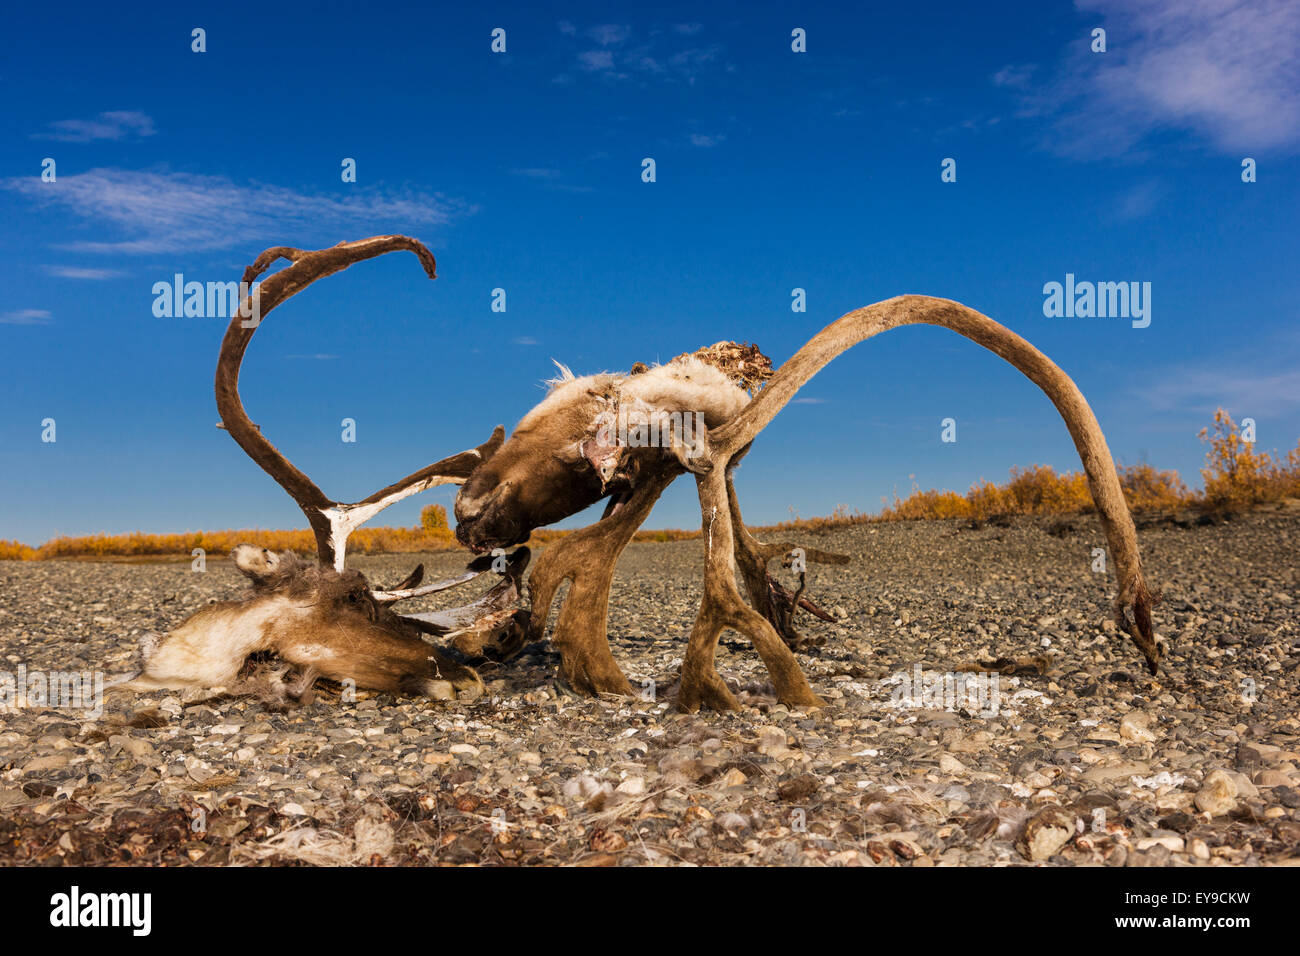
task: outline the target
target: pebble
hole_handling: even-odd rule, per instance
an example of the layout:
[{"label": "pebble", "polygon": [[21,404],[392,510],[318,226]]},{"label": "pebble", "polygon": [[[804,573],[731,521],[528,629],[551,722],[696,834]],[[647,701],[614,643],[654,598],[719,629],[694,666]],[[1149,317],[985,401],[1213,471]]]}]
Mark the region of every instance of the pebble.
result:
[{"label": "pebble", "polygon": [[[144,860],[172,865],[280,862],[430,864],[434,863],[886,866],[1277,863],[1293,856],[1300,836],[1300,725],[1291,702],[1300,698],[1300,607],[1240,596],[1289,590],[1300,555],[1300,517],[1245,517],[1223,525],[1140,529],[1149,577],[1166,593],[1155,619],[1170,648],[1166,674],[1151,681],[1129,642],[1107,622],[1105,588],[1077,568],[1090,540],[1083,530],[1055,538],[1030,519],[975,530],[959,522],[859,525],[819,535],[817,546],[854,555],[848,567],[810,566],[807,596],[835,612],[835,625],[800,615],[798,628],[826,644],[798,658],[812,685],[832,706],[816,714],[782,706],[749,642],[728,632],[718,667],[745,708],[738,713],[681,715],[670,707],[685,640],[697,610],[700,543],[633,544],[620,562],[608,623],[614,655],[637,685],[654,681],[654,700],[585,699],[557,684],[555,650],[543,643],[483,675],[491,689],[481,701],[440,701],[361,692],[350,703],[323,689],[311,705],[275,713],[253,698],[196,703],[189,694],[114,698],[102,718],[34,709],[3,713],[0,739],[0,815],[37,837],[0,848],[21,863],[100,865],[114,860],[126,830],[152,835]],[[183,565],[0,561],[0,646],[30,667],[54,668],[72,648],[73,666],[122,671],[133,665],[136,635],[172,626],[195,608],[239,594],[243,581],[218,559],[200,576]],[[1040,654],[1049,636],[1047,673],[998,674],[996,708],[893,697],[904,676],[966,674],[957,667]],[[412,555],[356,557],[371,580],[398,581],[411,570]],[[69,646],[91,594],[117,623]],[[201,841],[165,814],[206,806],[208,833]],[[464,556],[453,552],[419,557],[433,577],[457,574]],[[462,597],[448,593],[413,602],[421,609],[454,606]],[[103,830],[64,817],[72,798]],[[1246,676],[1263,691],[1252,703],[1241,699]],[[132,727],[126,721],[147,709],[155,716]],[[1205,561],[1221,548],[1234,562]],[[1228,627],[1240,642],[1219,645]]]},{"label": "pebble", "polygon": [[1231,776],[1222,770],[1216,770],[1207,775],[1195,797],[1195,805],[1199,810],[1212,816],[1219,816],[1231,812],[1237,805],[1238,788]]}]

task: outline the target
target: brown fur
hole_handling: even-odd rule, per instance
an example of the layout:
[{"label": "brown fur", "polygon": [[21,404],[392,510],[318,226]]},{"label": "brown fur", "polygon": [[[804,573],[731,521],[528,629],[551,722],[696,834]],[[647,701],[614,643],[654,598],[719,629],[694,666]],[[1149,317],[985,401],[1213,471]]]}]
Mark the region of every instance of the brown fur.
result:
[{"label": "brown fur", "polygon": [[[481,690],[481,682],[472,669],[459,664],[423,640],[417,627],[374,599],[365,577],[355,570],[339,571],[304,562],[291,552],[276,554],[243,544],[231,555],[237,566],[253,582],[249,595],[241,600],[224,602],[200,610],[167,635],[146,657],[141,673],[117,687],[129,690],[172,688],[206,688],[217,692],[241,687],[239,675],[250,655],[271,652],[303,673],[341,682],[352,681],[357,688],[449,698],[458,690]],[[310,679],[297,695],[310,689]]]}]

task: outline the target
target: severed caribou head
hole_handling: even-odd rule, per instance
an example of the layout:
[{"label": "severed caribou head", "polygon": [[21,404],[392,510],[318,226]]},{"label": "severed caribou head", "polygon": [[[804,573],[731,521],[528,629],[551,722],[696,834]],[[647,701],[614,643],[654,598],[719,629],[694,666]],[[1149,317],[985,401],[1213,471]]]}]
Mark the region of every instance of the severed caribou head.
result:
[{"label": "severed caribou head", "polygon": [[690,471],[703,447],[707,429],[718,427],[735,416],[750,400],[749,394],[723,371],[693,355],[685,355],[655,369],[641,366],[626,375],[602,374],[576,377],[563,365],[546,398],[520,421],[508,440],[470,476],[456,497],[457,539],[476,552],[523,543],[532,530],[575,514],[608,497],[607,516],[616,513],[628,500],[640,479],[666,461]]},{"label": "severed caribou head", "polygon": [[[319,676],[355,686],[446,699],[460,692],[475,692],[483,686],[472,669],[422,640],[422,634],[446,636],[475,656],[494,641],[520,628],[514,612],[529,551],[521,549],[505,561],[482,559],[471,563],[462,576],[422,585],[423,565],[389,591],[375,589],[360,572],[344,567],[349,533],[389,505],[435,485],[463,482],[474,469],[490,459],[503,440],[500,426],[485,444],[434,463],[354,504],[332,500],[287,460],[248,418],[238,392],[239,367],[249,342],[264,315],[310,283],[365,259],[401,249],[415,253],[430,278],[435,278],[434,258],[422,244],[405,236],[380,236],[310,252],[281,246],[265,251],[244,273],[247,289],[280,257],[291,264],[260,282],[260,313],[251,293],[230,323],[221,346],[214,386],[222,425],[251,458],[288,492],[304,513],[316,539],[316,561],[305,561],[291,552],[275,553],[246,544],[235,548],[230,558],[253,585],[247,596],[202,609],[163,638],[145,646],[142,672],[114,683],[120,689],[200,688],[245,692],[251,657],[271,654],[294,674],[288,696],[301,697]],[[448,611],[400,616],[395,603],[461,585],[491,570],[498,571],[502,580],[475,604]]]},{"label": "severed caribou head", "polygon": [[[801,604],[799,595],[776,595],[764,581],[763,564],[778,551],[753,539],[743,525],[730,473],[759,433],[813,375],[844,351],[881,332],[908,324],[932,324],[953,330],[1004,358],[1041,388],[1061,414],[1078,450],[1116,570],[1118,586],[1112,617],[1142,653],[1153,675],[1165,651],[1155,635],[1150,608],[1159,600],[1143,576],[1136,533],[1105,438],[1087,402],[1070,378],[1031,344],[981,313],[953,301],[908,294],[853,311],[823,329],[772,376],[752,399],[717,370],[702,372],[687,356],[641,374],[565,377],[460,490],[456,504],[459,539],[476,549],[522,542],[533,528],[575,513],[608,494],[612,500],[604,518],[569,544],[561,558],[546,554],[532,576],[534,637],[544,624],[546,609],[561,580],[572,579],[590,609],[566,605],[552,641],[569,653],[563,668],[570,680],[592,692],[621,691],[628,685],[604,646],[605,609],[610,578],[606,570],[635,530],[615,517],[622,502],[637,501],[637,525],[669,481],[687,470],[694,473],[699,490],[706,547],[705,592],[683,666],[679,703],[690,711],[703,704],[725,709],[736,704],[712,667],[713,646],[724,627],[746,633],[759,649],[783,703],[819,705],[790,653],[789,610]],[[620,430],[612,442],[599,432],[602,414],[631,406],[636,420],[652,422],[692,409],[704,410],[707,429],[688,444],[671,440],[656,449],[637,448]],[[752,606],[746,609],[733,580],[737,566],[745,576]]]}]

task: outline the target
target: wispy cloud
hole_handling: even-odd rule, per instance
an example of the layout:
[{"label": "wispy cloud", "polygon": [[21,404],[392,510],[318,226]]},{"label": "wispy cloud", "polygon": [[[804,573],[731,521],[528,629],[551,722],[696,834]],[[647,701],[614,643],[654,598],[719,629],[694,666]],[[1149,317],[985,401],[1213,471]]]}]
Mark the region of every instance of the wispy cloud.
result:
[{"label": "wispy cloud", "polygon": [[52,318],[51,314],[48,310],[34,309],[22,309],[0,313],[0,324],[17,325],[46,325],[51,324]]},{"label": "wispy cloud", "polygon": [[591,72],[597,71],[604,72],[613,70],[613,52],[606,50],[587,50],[579,53],[577,57],[579,66],[583,70]]},{"label": "wispy cloud", "polygon": [[549,189],[575,193],[582,193],[595,191],[593,186],[575,185],[564,182],[564,173],[559,169],[540,167],[511,170],[512,174],[534,181]]},{"label": "wispy cloud", "polygon": [[1027,86],[1036,68],[1032,63],[1023,65],[1009,65],[996,72],[991,79],[995,86],[1019,89]]},{"label": "wispy cloud", "polygon": [[1295,412],[1300,406],[1300,368],[1282,366],[1269,371],[1253,365],[1247,367],[1209,368],[1195,369],[1179,368],[1143,386],[1134,397],[1159,411],[1195,411],[1208,415],[1221,406],[1236,415],[1275,415]]},{"label": "wispy cloud", "polygon": [[335,360],[341,356],[334,354],[318,353],[312,354],[292,354],[286,355],[286,359],[299,360]]},{"label": "wispy cloud", "polygon": [[724,134],[716,134],[712,135],[696,133],[692,133],[689,137],[690,143],[694,146],[704,148],[710,148],[716,146],[726,139]]},{"label": "wispy cloud", "polygon": [[521,168],[512,170],[512,174],[524,177],[539,180],[552,181],[560,178],[562,174],[559,170],[552,168],[532,167],[534,168]]},{"label": "wispy cloud", "polygon": [[1082,33],[1056,74],[1035,87],[1029,83],[1028,67],[1008,67],[993,76],[993,83],[1022,90],[1022,115],[1048,118],[1052,128],[1044,143],[1060,153],[1081,156],[1115,156],[1131,150],[1153,134],[1171,128],[1195,131],[1222,152],[1248,154],[1269,149],[1288,149],[1300,145],[1300,5],[1292,0],[1255,0],[1230,4],[1221,0],[1075,0],[1079,10],[1098,15],[1109,36],[1106,53],[1091,53],[1087,33]]},{"label": "wispy cloud", "polygon": [[100,113],[94,119],[69,119],[49,123],[45,131],[32,134],[30,138],[82,143],[100,140],[116,140],[152,136],[156,132],[153,121],[148,115],[137,111],[109,111]]},{"label": "wispy cloud", "polygon": [[539,344],[537,339],[529,336],[522,336],[511,339],[511,343],[515,345],[524,346],[534,346]]},{"label": "wispy cloud", "polygon": [[602,46],[610,46],[622,44],[631,36],[631,27],[624,25],[606,24],[592,27],[587,32],[587,36],[592,40]]},{"label": "wispy cloud", "polygon": [[97,268],[49,265],[45,267],[46,272],[57,277],[80,280],[101,281],[126,275],[121,270]]},{"label": "wispy cloud", "polygon": [[64,247],[82,252],[142,254],[224,248],[263,241],[270,234],[303,244],[337,236],[344,226],[349,231],[393,232],[408,228],[442,225],[473,208],[439,194],[417,191],[389,194],[374,188],[359,189],[344,197],[307,193],[284,187],[262,184],[238,184],[225,177],[163,171],[137,171],[105,167],[59,178],[57,184],[42,183],[32,176],[0,181],[0,185],[34,202],[56,206],[94,226],[120,233],[120,237],[102,240],[80,240],[67,243]]},{"label": "wispy cloud", "polygon": [[[569,21],[561,21],[559,27],[561,34],[595,43],[597,48],[581,50],[576,53],[576,68],[580,74],[595,74],[611,80],[648,79],[672,80],[693,83],[698,75],[710,68],[732,69],[723,60],[723,49],[720,45],[694,46],[683,49],[668,49],[668,45],[679,45],[703,30],[699,23],[676,24],[669,30],[658,29],[650,31],[645,41],[633,43],[634,31],[627,25],[603,24],[580,30]],[[573,82],[573,76],[565,73],[555,79],[561,83]]]},{"label": "wispy cloud", "polygon": [[1145,218],[1156,208],[1164,192],[1160,183],[1148,180],[1121,192],[1111,207],[1110,217],[1116,222],[1129,222]]}]

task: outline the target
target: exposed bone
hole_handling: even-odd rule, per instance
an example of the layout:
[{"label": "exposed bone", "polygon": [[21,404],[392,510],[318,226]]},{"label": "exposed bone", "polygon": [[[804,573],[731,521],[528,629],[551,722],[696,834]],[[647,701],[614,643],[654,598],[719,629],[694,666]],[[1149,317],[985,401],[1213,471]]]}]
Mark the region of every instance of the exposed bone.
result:
[{"label": "exposed bone", "polygon": [[[521,548],[510,556],[501,581],[475,602],[462,607],[429,612],[409,613],[402,616],[407,620],[419,622],[426,633],[437,634],[451,634],[471,627],[481,618],[507,610],[512,610],[519,600],[522,584],[522,574],[529,561],[531,553],[528,548]],[[483,574],[483,570],[470,572],[473,578]]]},{"label": "exposed bone", "polygon": [[372,597],[377,603],[386,604],[422,596],[450,589],[473,580],[486,572],[480,571],[468,571],[456,577],[415,587],[382,591],[372,591]]},{"label": "exposed bone", "polygon": [[[763,543],[756,540],[742,520],[732,474],[740,457],[744,455],[743,451],[726,471],[726,491],[735,540],[737,563],[754,609],[771,622],[790,650],[798,650],[810,643],[821,643],[804,637],[793,627],[796,608],[802,607],[823,620],[834,620],[802,596],[806,577],[801,573],[798,593],[792,594],[766,572],[768,563],[777,556],[787,556],[798,546],[787,543]],[[849,556],[803,547],[806,562],[843,565],[850,562]]]},{"label": "exposed bone", "polygon": [[[721,343],[653,369],[642,366],[625,376],[603,374],[577,378],[564,365],[547,398],[526,416],[494,458],[472,476],[457,498],[458,537],[474,547],[483,516],[504,512],[520,518],[511,524],[523,533],[544,522],[532,510],[540,500],[559,517],[579,511],[606,494],[609,500],[600,521],[545,548],[530,577],[531,615],[527,639],[542,639],[550,607],[563,581],[572,582],[550,640],[561,654],[561,676],[582,693],[628,693],[629,684],[610,652],[605,633],[610,586],[619,555],[669,483],[689,468],[710,467],[663,422],[700,410],[707,424],[722,425],[749,402],[738,373],[745,370],[755,384],[767,378],[770,362],[753,347]],[[769,595],[774,584],[765,572],[767,560],[790,546],[752,543],[752,555],[754,603],[780,627],[784,638],[797,645],[803,640],[792,627],[792,613]],[[629,426],[656,421],[670,447],[646,448],[620,444],[607,427],[624,416]],[[808,553],[840,564],[848,559],[808,549]]]},{"label": "exposed bone", "polygon": [[251,579],[253,592],[245,598],[204,607],[145,651],[140,673],[111,683],[114,690],[202,689],[226,694],[261,693],[259,686],[280,694],[279,680],[240,677],[250,656],[269,652],[298,670],[303,689],[287,688],[290,696],[302,696],[317,677],[395,693],[417,693],[442,699],[446,687],[469,694],[480,694],[483,686],[475,671],[422,640],[421,628],[375,601],[364,577],[353,569],[339,572],[330,567],[307,563],[288,551],[277,554],[243,544],[231,554],[238,568]]}]

